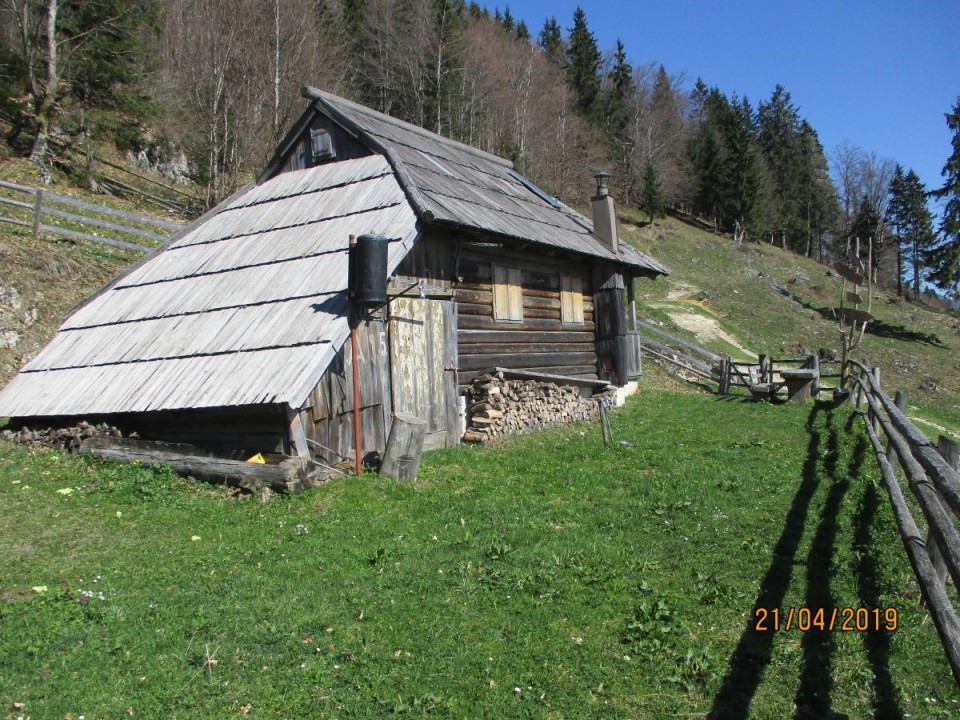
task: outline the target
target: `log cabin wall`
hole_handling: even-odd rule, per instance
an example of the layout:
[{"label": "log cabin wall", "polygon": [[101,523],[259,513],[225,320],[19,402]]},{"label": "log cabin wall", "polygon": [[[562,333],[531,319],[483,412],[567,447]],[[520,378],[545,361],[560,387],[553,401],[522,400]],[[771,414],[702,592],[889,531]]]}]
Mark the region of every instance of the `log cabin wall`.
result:
[{"label": "log cabin wall", "polygon": [[[352,356],[351,343],[348,339],[331,363],[300,412],[300,419],[312,453],[330,465],[354,456]],[[382,318],[384,311],[379,310],[369,319],[361,323],[358,330],[362,455],[366,460],[372,453],[383,454],[391,420],[390,372],[385,323]]]},{"label": "log cabin wall", "polygon": [[562,255],[531,246],[519,249],[507,247],[491,238],[487,249],[483,240],[434,231],[420,242],[398,268],[397,277],[410,281],[422,279],[438,293],[449,287],[457,303],[458,383],[461,393],[481,372],[497,366],[592,379],[597,379],[598,358],[595,333],[593,292],[594,274],[591,261]]}]

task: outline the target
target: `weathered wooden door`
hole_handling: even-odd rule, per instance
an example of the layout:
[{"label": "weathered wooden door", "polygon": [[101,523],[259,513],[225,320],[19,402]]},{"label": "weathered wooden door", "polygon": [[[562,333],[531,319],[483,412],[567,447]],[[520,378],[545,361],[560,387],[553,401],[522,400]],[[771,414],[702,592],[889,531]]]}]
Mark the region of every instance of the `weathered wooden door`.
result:
[{"label": "weathered wooden door", "polygon": [[390,302],[390,352],[393,411],[417,416],[427,421],[425,449],[432,449],[455,444],[459,441],[457,409],[457,352],[455,303],[451,300],[443,300],[412,298],[397,298]]}]

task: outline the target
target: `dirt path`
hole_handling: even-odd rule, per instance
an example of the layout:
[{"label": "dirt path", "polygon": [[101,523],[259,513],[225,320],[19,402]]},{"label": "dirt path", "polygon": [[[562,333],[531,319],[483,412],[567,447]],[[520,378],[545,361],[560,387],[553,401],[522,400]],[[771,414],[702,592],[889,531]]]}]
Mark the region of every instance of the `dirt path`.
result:
[{"label": "dirt path", "polygon": [[729,344],[744,354],[747,358],[757,359],[758,355],[741,345],[738,339],[723,329],[715,319],[696,313],[692,313],[673,311],[665,308],[672,321],[677,325],[695,334],[699,341],[704,341],[714,339],[719,339]]}]

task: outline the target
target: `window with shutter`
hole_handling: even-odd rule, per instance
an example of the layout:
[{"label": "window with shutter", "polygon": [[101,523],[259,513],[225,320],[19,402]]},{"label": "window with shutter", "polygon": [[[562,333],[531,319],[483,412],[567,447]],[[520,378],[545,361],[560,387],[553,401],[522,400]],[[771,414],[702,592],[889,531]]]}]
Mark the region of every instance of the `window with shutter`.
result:
[{"label": "window with shutter", "polygon": [[582,277],[562,274],[561,279],[561,320],[563,324],[575,324],[580,325],[584,324],[583,288]]},{"label": "window with shutter", "polygon": [[494,320],[504,322],[522,322],[523,316],[523,306],[521,276],[521,272],[519,268],[498,265],[493,265],[493,312]]}]

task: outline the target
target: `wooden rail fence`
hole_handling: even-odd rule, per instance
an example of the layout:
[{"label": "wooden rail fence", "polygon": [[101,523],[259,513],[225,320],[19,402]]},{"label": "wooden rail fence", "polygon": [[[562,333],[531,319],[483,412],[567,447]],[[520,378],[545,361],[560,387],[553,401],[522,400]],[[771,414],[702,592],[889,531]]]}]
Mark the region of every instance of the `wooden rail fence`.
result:
[{"label": "wooden rail fence", "polygon": [[[960,588],[960,538],[955,525],[955,517],[960,514],[960,478],[957,473],[958,444],[941,435],[937,447],[905,416],[906,398],[899,392],[893,400],[881,390],[878,370],[856,361],[849,361],[851,388],[855,393],[857,410],[864,410],[866,429],[874,449],[904,547],[929,609],[956,682],[960,685],[960,619],[953,601],[945,589],[948,575],[956,588]],[[898,463],[926,522],[927,531],[925,539],[913,516],[896,474]],[[880,436],[886,436],[885,448]]]},{"label": "wooden rail fence", "polygon": [[784,384],[780,374],[782,370],[797,369],[808,369],[814,371],[816,380],[813,384],[814,395],[823,389],[819,382],[824,379],[840,379],[840,372],[823,372],[829,364],[839,366],[839,362],[823,360],[813,353],[801,358],[776,358],[772,356],[761,355],[757,361],[746,362],[733,360],[728,356],[722,356],[670,334],[646,322],[636,321],[637,330],[628,333],[634,338],[638,348],[643,352],[664,362],[674,369],[703,381],[716,384],[718,393],[722,395],[730,395],[738,388],[758,398],[758,387],[766,388],[763,392],[764,397],[775,395]]},{"label": "wooden rail fence", "polygon": [[[30,228],[35,239],[43,232],[65,237],[81,239],[139,252],[149,252],[152,247],[120,239],[124,237],[142,238],[153,242],[154,246],[165,242],[173,233],[183,229],[184,225],[169,221],[152,218],[84,202],[46,190],[0,181],[0,188],[30,196],[31,202],[25,202],[0,196],[0,205],[11,208],[18,208],[20,217],[31,217],[30,221],[16,217],[0,216],[0,222]],[[44,216],[50,216],[65,219],[91,231],[85,232],[43,223]],[[74,208],[95,214],[91,215],[67,211],[63,207]],[[98,230],[110,232],[114,237],[98,233]]]}]

